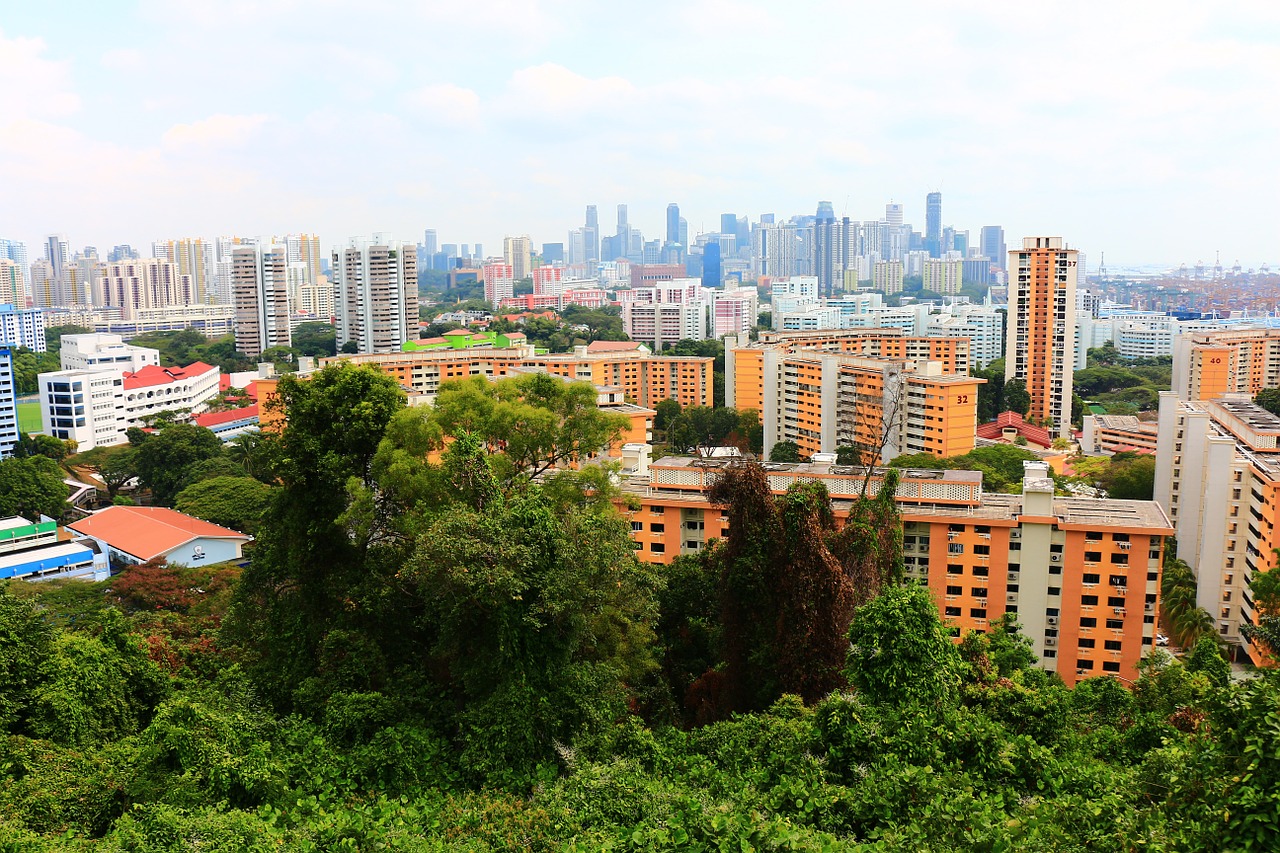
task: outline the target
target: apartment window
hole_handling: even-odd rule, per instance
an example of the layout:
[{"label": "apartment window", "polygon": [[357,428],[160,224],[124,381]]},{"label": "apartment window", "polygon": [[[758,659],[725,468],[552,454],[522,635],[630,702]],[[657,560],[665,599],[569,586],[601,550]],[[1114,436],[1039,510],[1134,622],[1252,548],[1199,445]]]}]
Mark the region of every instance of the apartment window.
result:
[{"label": "apartment window", "polygon": [[665,525],[662,523],[651,523],[650,528],[651,532],[656,533],[661,533],[665,532]]},{"label": "apartment window", "polygon": [[1098,596],[1094,595],[1084,595],[1081,599],[1081,604],[1084,606],[1096,606],[1098,603]]},{"label": "apartment window", "polygon": [[631,528],[633,532],[643,532],[643,522],[635,521],[631,521]]},{"label": "apartment window", "polygon": [[1063,545],[1060,543],[1055,543],[1050,545],[1050,554],[1059,554],[1063,553]]},{"label": "apartment window", "polygon": [[957,607],[950,606],[945,608],[945,616],[950,617],[959,617],[961,614],[961,609]]},{"label": "apartment window", "polygon": [[987,612],[985,608],[971,608],[969,612],[971,618],[986,618]]},{"label": "apartment window", "polygon": [[1092,670],[1094,667],[1094,663],[1092,660],[1084,659],[1077,659],[1077,669]]},{"label": "apartment window", "polygon": [[1056,650],[1050,649],[1045,649],[1042,655],[1046,658],[1056,658]]},{"label": "apartment window", "polygon": [[1050,596],[1057,596],[1061,595],[1061,591],[1060,587],[1047,587],[1047,594]]},{"label": "apartment window", "polygon": [[1101,561],[1101,552],[1095,551],[1086,551],[1083,558],[1085,562],[1097,563]]},{"label": "apartment window", "polygon": [[1095,573],[1087,573],[1082,575],[1082,583],[1087,584],[1098,584],[1100,580],[1100,575]]},{"label": "apartment window", "polygon": [[1078,638],[1078,648],[1088,648],[1090,649],[1095,648],[1096,644],[1095,640],[1091,638]]},{"label": "apartment window", "polygon": [[1085,541],[1090,542],[1101,542],[1103,537],[1102,533],[1097,531],[1087,531],[1085,534]]},{"label": "apartment window", "polygon": [[1094,617],[1080,617],[1080,627],[1092,628],[1097,626],[1097,619]]},{"label": "apartment window", "polygon": [[965,553],[964,547],[963,543],[952,542],[948,544],[948,554],[961,554]]},{"label": "apartment window", "polygon": [[946,595],[953,596],[958,596],[963,594],[963,587],[951,585],[946,587]]},{"label": "apartment window", "polygon": [[989,574],[989,569],[984,566],[974,566],[971,573],[976,577],[987,577]]},{"label": "apartment window", "polygon": [[1114,565],[1128,565],[1128,555],[1123,553],[1112,553],[1110,556],[1110,562]]},{"label": "apartment window", "polygon": [[1125,576],[1117,575],[1110,575],[1109,580],[1110,585],[1117,587],[1127,587],[1127,579]]},{"label": "apartment window", "polygon": [[981,534],[990,534],[991,530],[990,526],[982,525],[976,525],[974,529],[976,533]]},{"label": "apartment window", "polygon": [[1019,584],[1015,583],[1007,584],[1007,592],[1011,593],[1015,593],[1019,592]]},{"label": "apartment window", "polygon": [[1108,672],[1120,672],[1120,663],[1115,661],[1105,661],[1102,666],[1103,671]]},{"label": "apartment window", "polygon": [[988,589],[984,587],[975,587],[970,590],[972,596],[980,598],[985,598],[988,594]]},{"label": "apartment window", "polygon": [[1123,620],[1119,619],[1106,619],[1105,624],[1106,628],[1119,630],[1123,628]]},{"label": "apartment window", "polygon": [[651,543],[651,547],[650,549],[652,553],[665,553],[665,545],[662,543],[656,543]]},{"label": "apartment window", "polygon": [[1107,598],[1107,605],[1114,608],[1118,607],[1121,608],[1125,607],[1126,602],[1125,598],[1117,596],[1112,596]]},{"label": "apartment window", "polygon": [[947,570],[948,574],[963,574],[963,566],[956,564],[947,564]]}]

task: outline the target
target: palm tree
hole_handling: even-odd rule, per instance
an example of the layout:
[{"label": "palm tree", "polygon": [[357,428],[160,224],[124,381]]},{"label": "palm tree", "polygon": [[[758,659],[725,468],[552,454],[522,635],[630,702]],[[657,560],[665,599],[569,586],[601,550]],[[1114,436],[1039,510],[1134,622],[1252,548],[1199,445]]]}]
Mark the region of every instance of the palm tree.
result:
[{"label": "palm tree", "polygon": [[240,464],[250,476],[258,478],[265,473],[264,449],[261,434],[257,432],[245,432],[236,436],[229,442],[227,451],[232,460]]}]

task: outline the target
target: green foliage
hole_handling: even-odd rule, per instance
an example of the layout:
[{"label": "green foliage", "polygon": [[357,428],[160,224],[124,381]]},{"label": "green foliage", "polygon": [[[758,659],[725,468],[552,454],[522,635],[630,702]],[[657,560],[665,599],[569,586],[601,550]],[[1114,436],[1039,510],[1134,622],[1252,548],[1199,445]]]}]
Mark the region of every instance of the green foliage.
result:
[{"label": "green foliage", "polygon": [[977,448],[964,455],[940,459],[926,453],[908,454],[897,457],[889,463],[891,467],[903,469],[916,468],[939,470],[975,470],[983,472],[983,490],[994,492],[1019,492],[1024,474],[1023,461],[1038,461],[1040,457],[1032,452],[1013,445],[997,444]]},{"label": "green foliage", "polygon": [[907,703],[946,704],[954,701],[959,684],[960,657],[939,617],[937,607],[927,589],[916,584],[888,588],[856,611],[849,633],[849,648],[846,673],[850,682],[867,701],[876,704],[902,705]]},{"label": "green foliage", "polygon": [[1013,379],[1005,382],[1003,388],[1002,403],[1004,407],[1003,411],[1009,411],[1025,417],[1030,409],[1031,399],[1024,380],[1018,379]]},{"label": "green foliage", "polygon": [[336,333],[334,327],[326,322],[308,322],[300,324],[292,333],[292,345],[295,350],[302,355],[316,358],[327,357],[336,355]]},{"label": "green foliage", "polygon": [[801,461],[800,451],[798,445],[792,441],[784,441],[775,443],[769,454],[769,461],[773,462],[790,463],[797,463]]},{"label": "green foliage", "polygon": [[25,458],[0,459],[0,518],[19,515],[34,521],[42,514],[59,519],[65,510],[69,488],[63,481],[64,474],[58,463],[46,456],[38,455]]},{"label": "green foliage", "polygon": [[1274,414],[1280,415],[1280,388],[1267,388],[1260,391],[1254,398],[1254,402],[1261,407]]},{"label": "green foliage", "polygon": [[217,476],[195,482],[177,495],[174,506],[180,511],[207,521],[255,536],[269,508],[278,489],[249,477],[239,476]]},{"label": "green foliage", "polygon": [[154,503],[163,506],[171,506],[178,492],[188,484],[194,465],[221,457],[224,452],[221,440],[209,429],[191,424],[174,424],[148,437],[137,447],[136,464],[138,476],[142,484],[151,490]]},{"label": "green foliage", "polygon": [[682,408],[678,400],[668,398],[658,402],[655,407],[655,413],[654,425],[655,429],[664,431],[668,429],[671,423],[681,414]]},{"label": "green foliage", "polygon": [[699,447],[735,446],[744,451],[758,453],[762,452],[763,432],[756,410],[740,410],[723,407],[712,408],[698,406],[688,408],[681,412],[668,423],[666,438],[669,448],[678,453],[694,453]]},{"label": "green foliage", "polygon": [[44,456],[61,463],[73,450],[76,443],[72,441],[65,441],[50,435],[41,434],[30,435],[22,431],[19,435],[19,440],[13,449],[13,455],[20,458],[34,456]]}]

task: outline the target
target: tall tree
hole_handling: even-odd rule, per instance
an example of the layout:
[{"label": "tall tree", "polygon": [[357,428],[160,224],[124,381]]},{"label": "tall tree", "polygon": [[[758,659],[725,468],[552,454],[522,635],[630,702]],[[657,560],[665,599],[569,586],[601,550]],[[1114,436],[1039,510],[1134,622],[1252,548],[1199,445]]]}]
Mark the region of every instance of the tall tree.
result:
[{"label": "tall tree", "polygon": [[34,520],[42,514],[59,519],[65,510],[69,487],[63,481],[64,474],[58,463],[46,456],[39,455],[25,458],[13,458],[0,460],[0,518],[18,515]]},{"label": "tall tree", "polygon": [[222,456],[224,452],[221,440],[209,429],[192,424],[177,424],[168,426],[145,439],[137,449],[137,469],[140,482],[151,490],[155,504],[171,507],[176,494],[186,485],[189,467],[195,464]]}]

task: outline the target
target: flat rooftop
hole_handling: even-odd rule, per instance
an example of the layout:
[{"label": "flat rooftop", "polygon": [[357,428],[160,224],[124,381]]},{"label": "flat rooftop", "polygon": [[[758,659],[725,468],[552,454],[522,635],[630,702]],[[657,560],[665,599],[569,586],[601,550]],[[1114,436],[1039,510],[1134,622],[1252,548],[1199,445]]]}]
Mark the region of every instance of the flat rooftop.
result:
[{"label": "flat rooftop", "polygon": [[1256,432],[1269,433],[1280,433],[1280,417],[1252,402],[1221,399],[1212,402],[1241,421]]},{"label": "flat rooftop", "polygon": [[[766,462],[761,463],[766,472],[784,472],[796,475],[833,476],[851,476],[864,477],[868,468],[861,466],[844,466],[827,463],[780,463]],[[919,469],[907,468],[898,470],[902,479],[923,480],[940,480],[948,482],[982,483],[981,471]],[[651,463],[650,468],[688,468],[715,469],[727,467],[741,462],[741,458],[717,458],[703,459],[687,456],[665,456]],[[890,469],[878,466],[871,469],[871,477],[881,477]]]}]

